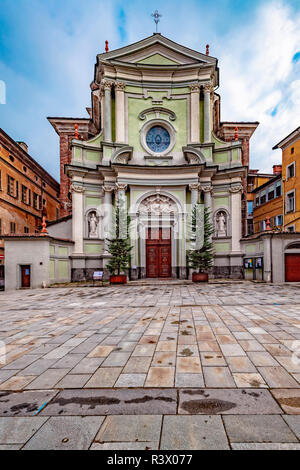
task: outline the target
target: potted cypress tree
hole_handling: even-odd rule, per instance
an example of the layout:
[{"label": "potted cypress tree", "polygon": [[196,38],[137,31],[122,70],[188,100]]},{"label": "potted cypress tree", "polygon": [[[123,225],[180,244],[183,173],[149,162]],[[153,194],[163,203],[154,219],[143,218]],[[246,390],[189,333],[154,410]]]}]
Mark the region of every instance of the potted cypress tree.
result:
[{"label": "potted cypress tree", "polygon": [[214,230],[210,220],[210,212],[208,208],[204,208],[202,226],[203,224],[203,243],[197,243],[197,230],[200,230],[199,223],[197,219],[197,215],[200,209],[198,204],[196,204],[192,212],[191,235],[191,242],[195,245],[195,249],[188,250],[187,254],[188,266],[196,271],[192,275],[193,282],[208,282],[208,271],[213,265],[213,259],[214,255],[212,237]]},{"label": "potted cypress tree", "polygon": [[[115,238],[107,239],[108,245],[108,251],[112,257],[107,265],[107,267],[110,273],[110,284],[127,284],[127,276],[125,272],[130,266],[130,253],[132,249],[129,238],[129,231],[130,217],[124,212],[121,204],[118,204],[115,215]],[[122,232],[122,223],[125,220],[126,227],[124,227],[124,235]]]}]

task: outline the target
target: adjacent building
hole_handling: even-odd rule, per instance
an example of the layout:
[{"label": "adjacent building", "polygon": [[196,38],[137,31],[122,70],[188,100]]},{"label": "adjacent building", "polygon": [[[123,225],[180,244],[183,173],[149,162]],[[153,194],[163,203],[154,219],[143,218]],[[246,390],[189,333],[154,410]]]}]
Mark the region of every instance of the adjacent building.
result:
[{"label": "adjacent building", "polygon": [[29,155],[27,145],[22,142],[16,142],[0,128],[0,254],[2,265],[4,262],[4,242],[1,236],[11,234],[25,235],[39,232],[41,227],[42,218],[44,215],[48,221],[60,218],[60,208],[59,197],[60,187],[58,182],[48,173]]}]

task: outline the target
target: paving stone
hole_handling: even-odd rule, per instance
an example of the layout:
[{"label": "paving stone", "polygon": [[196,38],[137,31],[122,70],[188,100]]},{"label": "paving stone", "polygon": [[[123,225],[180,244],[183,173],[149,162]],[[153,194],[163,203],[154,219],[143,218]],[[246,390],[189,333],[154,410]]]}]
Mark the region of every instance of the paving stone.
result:
[{"label": "paving stone", "polygon": [[58,361],[54,363],[53,368],[57,369],[58,368],[66,369],[69,368],[73,368],[83,359],[85,355],[83,354],[68,354]]},{"label": "paving stone", "polygon": [[72,374],[93,374],[100,366],[103,362],[105,358],[94,358],[84,357],[71,371]]},{"label": "paving stone", "polygon": [[229,448],[221,417],[217,416],[165,416],[163,424],[160,450],[224,450]]},{"label": "paving stone", "polygon": [[203,366],[225,366],[227,365],[225,360],[222,354],[220,353],[211,352],[211,353],[206,352],[206,353],[201,352],[201,362]]},{"label": "paving stone", "polygon": [[0,417],[0,444],[22,444],[26,442],[49,418],[45,417]]},{"label": "paving stone", "polygon": [[201,365],[199,357],[177,357],[176,370],[177,373],[200,373],[202,372]]},{"label": "paving stone", "polygon": [[91,375],[83,374],[85,375],[73,374],[68,374],[60,380],[55,386],[55,388],[60,388],[58,389],[67,388],[73,388],[75,389],[83,387],[87,382],[90,379]]},{"label": "paving stone", "polygon": [[274,399],[269,391],[264,389],[214,389],[205,388],[199,389],[180,390],[179,400],[179,405],[178,414],[258,414],[282,414],[282,410]]},{"label": "paving stone", "polygon": [[245,356],[240,357],[236,356],[237,357],[227,357],[227,362],[231,372],[240,372],[253,373],[257,372],[257,370],[249,359]]},{"label": "paving stone", "polygon": [[162,416],[156,415],[155,416],[149,415],[136,415],[118,416],[108,416],[102,426],[95,439],[96,442],[122,442],[127,441],[132,442],[134,441],[155,442],[159,441],[162,421]]},{"label": "paving stone", "polygon": [[252,351],[265,351],[265,347],[256,340],[240,340],[239,343],[244,350],[245,351],[247,352]]},{"label": "paving stone", "polygon": [[231,448],[234,450],[267,450],[300,450],[300,443],[231,443]]},{"label": "paving stone", "polygon": [[300,414],[300,389],[298,388],[296,389],[275,389],[271,391],[273,395],[279,404],[287,414],[297,415]]},{"label": "paving stone", "polygon": [[274,343],[276,344],[265,344],[264,346],[265,348],[271,355],[276,356],[289,356],[291,355],[291,351],[285,346],[284,345],[279,343]]},{"label": "paving stone", "polygon": [[147,373],[150,366],[152,358],[150,357],[140,357],[136,356],[138,357],[131,357],[126,364],[123,370],[123,373],[135,373],[139,374],[140,373]]},{"label": "paving stone", "polygon": [[268,366],[277,366],[279,365],[277,361],[267,352],[248,352],[248,355],[250,359],[255,366],[263,366],[261,367]]},{"label": "paving stone", "polygon": [[300,361],[298,360],[296,360],[292,357],[291,356],[287,357],[279,356],[275,356],[275,359],[290,373],[300,373]]},{"label": "paving stone", "polygon": [[6,392],[0,392],[0,416],[31,416],[37,413],[40,408],[45,404],[49,402],[57,393],[57,391],[23,391],[22,393]]},{"label": "paving stone", "polygon": [[203,367],[203,371],[205,383],[206,387],[235,387],[235,383],[228,367]]},{"label": "paving stone", "polygon": [[256,443],[260,442],[264,443],[269,442],[279,443],[290,442],[298,442],[295,436],[284,421],[281,416],[267,415],[256,416],[250,415],[241,415],[237,416],[223,416],[224,423],[230,442],[252,442]]},{"label": "paving stone", "polygon": [[283,415],[283,417],[286,422],[297,437],[300,441],[300,416],[294,415]]},{"label": "paving stone", "polygon": [[245,356],[246,354],[239,344],[220,344],[220,346],[221,350],[225,357],[226,356]]},{"label": "paving stone", "polygon": [[109,387],[113,387],[122,370],[122,367],[108,367],[104,368],[100,367],[92,376],[88,382],[85,385],[86,388]]},{"label": "paving stone", "polygon": [[[159,341],[157,344],[156,351],[162,351],[171,352],[176,351],[176,341],[171,341],[171,340],[169,341]],[[177,337],[177,334],[176,335]]]},{"label": "paving stone", "polygon": [[153,356],[155,349],[156,345],[148,344],[145,344],[141,345],[137,345],[132,354],[132,356]]},{"label": "paving stone", "polygon": [[4,369],[0,370],[0,384],[4,382],[19,372],[16,370],[2,370]]},{"label": "paving stone", "polygon": [[[146,441],[142,442],[130,442],[124,441],[126,442],[100,443],[93,443],[90,448],[90,450],[94,450],[98,451],[105,450],[115,450],[113,451],[122,450],[158,450],[159,442],[160,441],[154,442],[150,442]],[[1,451],[1,447],[0,445],[0,449]]]},{"label": "paving stone", "polygon": [[0,451],[9,451],[20,450],[23,444],[0,444]]},{"label": "paving stone", "polygon": [[59,393],[51,403],[41,411],[41,415],[53,416],[66,415],[72,416],[81,415],[92,415],[96,416],[103,415],[116,415],[151,414],[155,415],[160,414],[176,414],[177,408],[177,391],[174,389],[165,390],[137,389],[100,389],[92,390],[80,389],[78,390],[65,390]]},{"label": "paving stone", "polygon": [[298,384],[287,371],[283,368],[279,366],[280,367],[258,367],[258,371],[263,377],[268,386],[272,388],[297,388]]},{"label": "paving stone", "polygon": [[130,356],[131,352],[112,352],[105,360],[102,365],[102,367],[111,367],[124,366],[128,360]]},{"label": "paving stone", "polygon": [[54,387],[69,371],[71,369],[49,369],[43,373],[38,377],[26,386],[26,389],[33,389],[37,390],[42,389],[50,389]]},{"label": "paving stone", "polygon": [[115,382],[115,387],[143,387],[144,383],[146,379],[146,374],[126,374],[122,373],[119,377],[116,383]]},{"label": "paving stone", "polygon": [[221,351],[219,346],[217,342],[215,341],[199,341],[198,343],[199,351],[206,352],[216,352],[220,353]]},{"label": "paving stone", "polygon": [[88,355],[89,358],[102,357],[104,358],[108,356],[115,348],[115,346],[108,346],[100,345],[93,349]]},{"label": "paving stone", "polygon": [[3,370],[10,369],[19,369],[19,370],[23,369],[34,362],[35,361],[40,358],[40,355],[25,355],[16,360],[11,362],[7,365],[2,368]]},{"label": "paving stone", "polygon": [[267,388],[268,387],[264,380],[263,379],[260,374],[256,373],[233,373],[233,377],[237,386],[242,388],[249,387],[257,388],[258,387],[263,388]]},{"label": "paving stone", "polygon": [[57,362],[56,359],[48,360],[50,359],[43,359],[43,358],[36,361],[32,364],[22,370],[22,376],[28,376],[26,375],[36,376],[40,375],[51,367]]},{"label": "paving stone", "polygon": [[175,368],[173,367],[150,367],[146,380],[145,385],[145,387],[170,387],[174,386],[174,380]]},{"label": "paving stone", "polygon": [[186,373],[177,373],[175,376],[175,387],[183,387],[181,388],[190,387],[202,387],[204,386],[204,382],[203,375],[199,373],[194,374]]},{"label": "paving stone", "polygon": [[51,417],[40,429],[26,444],[23,448],[23,450],[85,450],[89,448],[97,431],[100,427],[105,417],[94,416],[96,417],[84,417],[80,416],[62,417]]},{"label": "paving stone", "polygon": [[22,390],[36,378],[36,376],[22,376],[16,375],[4,382],[0,385],[0,390],[12,390],[16,391],[18,390]]}]

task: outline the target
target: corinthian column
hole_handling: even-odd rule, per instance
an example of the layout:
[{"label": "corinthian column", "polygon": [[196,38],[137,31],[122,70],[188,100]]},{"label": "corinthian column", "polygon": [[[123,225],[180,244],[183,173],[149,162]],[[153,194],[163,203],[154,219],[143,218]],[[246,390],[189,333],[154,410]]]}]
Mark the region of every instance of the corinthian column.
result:
[{"label": "corinthian column", "polygon": [[124,92],[125,88],[125,84],[126,83],[117,81],[115,84],[116,111],[116,141],[122,143],[126,142],[125,141],[125,94]]},{"label": "corinthian column", "polygon": [[111,142],[112,140],[112,125],[111,104],[111,89],[113,82],[108,80],[104,80],[103,82],[104,92],[105,93],[104,100],[104,138],[105,142]]},{"label": "corinthian column", "polygon": [[194,183],[189,185],[189,188],[191,192],[191,200],[192,210],[194,207],[198,202],[198,193],[200,186],[200,184],[198,183]]},{"label": "corinthian column", "polygon": [[103,226],[104,228],[103,233],[104,239],[110,238],[111,237],[112,225],[112,213],[113,209],[112,204],[112,194],[114,190],[114,186],[112,185],[106,185],[102,187],[102,188],[104,192],[104,211]]},{"label": "corinthian column", "polygon": [[205,84],[203,88],[204,94],[204,143],[208,143],[211,142],[211,93],[213,92],[213,88],[211,84]]},{"label": "corinthian column", "polygon": [[199,108],[200,98],[200,85],[198,84],[194,84],[190,86],[191,90],[191,143],[199,143],[200,139],[200,112]]},{"label": "corinthian column", "polygon": [[74,184],[71,185],[72,199],[72,238],[74,242],[74,253],[78,254],[82,254],[84,250],[83,249],[83,232],[84,228],[83,223],[83,198],[85,189],[81,186]]},{"label": "corinthian column", "polygon": [[211,185],[207,184],[205,185],[201,186],[201,189],[204,193],[204,207],[208,209],[209,211],[210,219],[210,223],[212,223],[212,197],[213,189]]},{"label": "corinthian column", "polygon": [[231,195],[231,206],[232,240],[232,251],[240,252],[241,227],[241,195],[243,188],[241,184],[236,184],[230,188],[229,191]]}]

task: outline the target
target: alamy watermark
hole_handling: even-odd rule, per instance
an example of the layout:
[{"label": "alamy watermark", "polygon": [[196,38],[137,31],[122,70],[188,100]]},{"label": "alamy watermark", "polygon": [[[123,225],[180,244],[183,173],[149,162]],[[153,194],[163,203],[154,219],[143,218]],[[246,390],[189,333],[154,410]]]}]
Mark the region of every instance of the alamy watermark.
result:
[{"label": "alamy watermark", "polygon": [[2,365],[6,364],[6,344],[2,341],[0,341],[0,365]]},{"label": "alamy watermark", "polygon": [[0,104],[6,104],[6,85],[4,81],[2,80],[0,80]]}]

